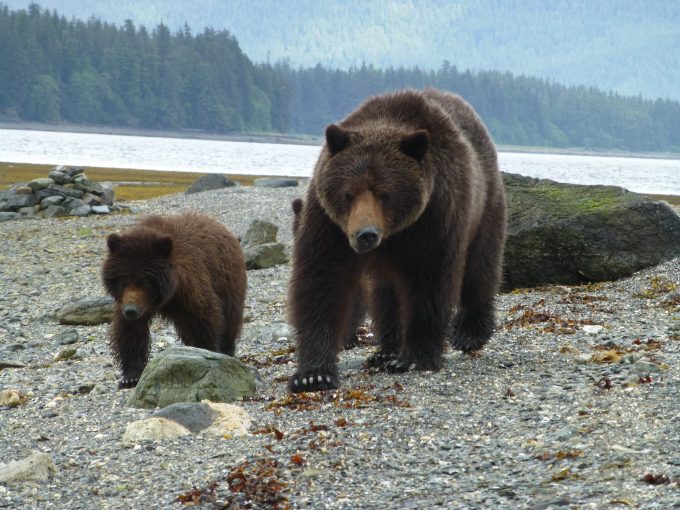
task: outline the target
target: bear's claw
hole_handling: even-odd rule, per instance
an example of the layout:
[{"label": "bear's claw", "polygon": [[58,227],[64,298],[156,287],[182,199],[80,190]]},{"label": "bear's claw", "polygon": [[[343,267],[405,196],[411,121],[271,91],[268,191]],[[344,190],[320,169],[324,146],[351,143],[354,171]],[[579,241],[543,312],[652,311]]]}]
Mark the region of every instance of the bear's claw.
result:
[{"label": "bear's claw", "polygon": [[119,380],[118,385],[118,389],[125,389],[134,388],[137,384],[140,378],[136,377],[124,377]]},{"label": "bear's claw", "polygon": [[385,369],[389,363],[396,360],[397,354],[393,352],[388,352],[380,350],[376,352],[368,358],[367,357],[366,363],[369,368],[378,368]]},{"label": "bear's claw", "polygon": [[401,373],[415,370],[419,368],[416,362],[409,360],[403,360],[395,359],[387,363],[385,367],[388,372],[393,373]]},{"label": "bear's claw", "polygon": [[338,376],[329,372],[312,371],[310,372],[296,372],[289,380],[288,386],[291,393],[313,391],[319,391],[338,388]]}]

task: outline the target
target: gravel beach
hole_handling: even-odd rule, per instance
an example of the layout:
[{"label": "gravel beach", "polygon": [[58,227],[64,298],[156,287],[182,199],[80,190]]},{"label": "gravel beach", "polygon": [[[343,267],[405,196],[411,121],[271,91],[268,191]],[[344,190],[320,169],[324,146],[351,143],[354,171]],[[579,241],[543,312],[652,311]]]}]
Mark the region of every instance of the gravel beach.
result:
[{"label": "gravel beach", "polygon": [[[61,304],[104,295],[98,271],[106,250],[105,236],[134,222],[139,215],[119,215],[65,219],[0,222],[0,368],[0,390],[16,389],[24,396],[21,405],[0,407],[0,464],[23,459],[36,452],[48,453],[57,470],[47,481],[0,484],[0,508],[128,509],[201,507],[208,508],[417,509],[462,508],[680,508],[680,258],[620,281],[574,287],[552,286],[500,295],[498,305],[498,331],[481,354],[471,356],[449,350],[441,372],[413,372],[397,376],[369,370],[362,365],[373,349],[369,333],[358,347],[340,354],[342,389],[322,394],[288,396],[285,379],[294,371],[293,340],[285,323],[285,300],[288,266],[248,272],[246,319],[236,356],[258,369],[264,382],[257,397],[236,403],[252,416],[251,435],[237,438],[197,435],[131,445],[120,441],[128,423],[151,415],[154,411],[128,408],[129,390],[116,390],[117,371],[107,345],[107,326],[63,326],[52,315]],[[191,195],[173,195],[134,204],[141,213],[171,213],[192,209],[212,214],[241,236],[254,219],[264,219],[279,225],[279,241],[291,242],[291,200],[304,192],[304,187],[273,189],[240,187]],[[172,326],[154,321],[152,356],[178,342]],[[248,492],[230,492],[236,478]]]}]

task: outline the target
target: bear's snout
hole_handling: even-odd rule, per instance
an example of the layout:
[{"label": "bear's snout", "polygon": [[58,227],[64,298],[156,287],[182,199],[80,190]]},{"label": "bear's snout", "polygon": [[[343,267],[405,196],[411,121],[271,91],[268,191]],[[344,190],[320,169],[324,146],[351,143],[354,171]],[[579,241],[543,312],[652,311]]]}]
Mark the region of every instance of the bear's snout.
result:
[{"label": "bear's snout", "polygon": [[371,225],[362,228],[355,232],[351,243],[354,250],[359,253],[363,253],[371,250],[377,247],[381,243],[382,237],[382,233],[380,228],[376,226]]},{"label": "bear's snout", "polygon": [[130,320],[134,320],[138,318],[141,314],[141,310],[137,305],[127,304],[122,308],[122,312],[125,319]]}]

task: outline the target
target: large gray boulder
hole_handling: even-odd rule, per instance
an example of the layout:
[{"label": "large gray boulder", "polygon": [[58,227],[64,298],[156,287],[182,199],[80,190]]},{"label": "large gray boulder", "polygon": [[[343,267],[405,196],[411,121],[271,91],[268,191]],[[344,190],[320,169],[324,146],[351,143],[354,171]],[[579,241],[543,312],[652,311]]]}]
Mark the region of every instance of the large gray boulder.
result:
[{"label": "large gray boulder", "polygon": [[506,244],[504,270],[504,290],[554,283],[567,284],[614,280],[680,255],[680,217],[670,207],[619,187],[574,185],[510,174],[503,174],[508,201],[508,236]]},{"label": "large gray boulder", "polygon": [[237,184],[222,174],[208,174],[203,176],[202,176],[192,183],[186,191],[186,194],[191,194],[210,190],[221,189],[227,187],[231,187]]},{"label": "large gray boulder", "polygon": [[197,348],[182,346],[167,349],[151,360],[145,368],[135,389],[128,402],[131,407],[148,408],[163,407],[180,402],[199,402],[203,400],[229,403],[247,396],[254,396],[260,377],[254,369],[227,355]]}]

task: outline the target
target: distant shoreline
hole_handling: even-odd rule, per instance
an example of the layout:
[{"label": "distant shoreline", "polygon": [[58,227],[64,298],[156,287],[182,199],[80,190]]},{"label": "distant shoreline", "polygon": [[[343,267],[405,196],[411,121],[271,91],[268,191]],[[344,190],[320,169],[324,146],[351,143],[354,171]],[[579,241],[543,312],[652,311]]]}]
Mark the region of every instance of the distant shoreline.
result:
[{"label": "distant shoreline", "polygon": [[[209,140],[255,143],[285,144],[319,146],[322,144],[322,138],[309,135],[284,134],[272,133],[240,133],[222,134],[190,129],[176,130],[160,130],[102,125],[90,125],[63,123],[55,124],[46,124],[34,122],[18,121],[12,121],[5,119],[0,121],[0,129],[97,134],[167,138],[175,138]],[[651,159],[663,159],[676,160],[680,159],[680,153],[633,152],[610,150],[596,150],[576,147],[570,148],[545,147],[537,146],[521,146],[496,144],[498,152],[587,156],[602,157],[617,157]]]}]

